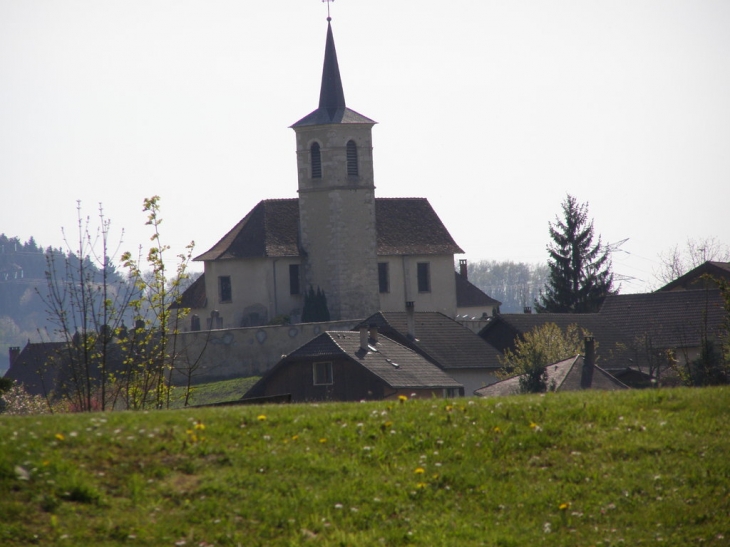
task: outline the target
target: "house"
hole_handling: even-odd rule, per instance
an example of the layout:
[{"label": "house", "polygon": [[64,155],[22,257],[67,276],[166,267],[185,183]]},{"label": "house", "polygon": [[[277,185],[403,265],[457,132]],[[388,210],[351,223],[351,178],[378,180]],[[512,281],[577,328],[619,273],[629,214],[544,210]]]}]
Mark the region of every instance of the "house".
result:
[{"label": "house", "polygon": [[483,320],[485,323],[487,318],[498,313],[501,302],[489,296],[473,284],[468,279],[467,263],[466,259],[459,259],[459,271],[455,273],[456,290],[457,312],[457,318],[462,322]]},{"label": "house", "polygon": [[[308,288],[320,289],[325,293],[331,320],[360,319],[379,311],[402,311],[405,301],[414,301],[419,310],[439,312],[453,318],[457,313],[457,284],[454,274],[454,255],[462,252],[426,198],[375,198],[372,129],[376,122],[346,106],[331,25],[328,21],[319,107],[290,127],[295,131],[299,198],[261,201],[209,250],[194,259],[203,262],[205,274],[184,293],[182,305],[190,308],[189,330],[263,325],[281,317],[293,323],[300,320]],[[495,308],[491,298],[468,306],[483,313]]]},{"label": "house", "polygon": [[22,350],[18,347],[9,347],[9,367],[3,378],[13,380],[22,385],[28,394],[45,396],[55,389],[56,384],[61,382],[63,376],[62,372],[64,367],[59,365],[67,361],[63,357],[65,342],[51,342],[33,343],[29,341]]},{"label": "house", "polygon": [[517,338],[546,323],[555,323],[564,331],[569,324],[576,324],[595,337],[597,362],[607,371],[620,377],[634,387],[643,387],[659,382],[667,386],[678,383],[674,369],[699,357],[703,339],[718,340],[725,335],[724,324],[726,313],[721,293],[718,289],[678,290],[607,296],[599,312],[591,314],[504,314],[490,319],[489,324],[480,331],[480,336],[502,353],[507,349],[513,350]]},{"label": "house", "polygon": [[473,332],[456,321],[438,312],[415,312],[412,303],[408,303],[406,312],[378,312],[357,325],[354,330],[367,326],[375,326],[382,334],[417,353],[441,369],[458,382],[464,386],[464,393],[468,396],[472,395],[476,389],[497,381],[496,373],[501,367],[499,360],[500,353]]},{"label": "house", "polygon": [[[579,355],[546,366],[548,391],[576,391],[586,389],[608,390],[608,391],[628,389],[628,386],[624,384],[602,368],[595,365],[593,354],[593,342],[587,338],[585,356]],[[520,382],[521,376],[516,376],[476,390],[475,394],[484,397],[513,395],[520,393]]]},{"label": "house", "polygon": [[719,262],[707,261],[657,290],[660,291],[692,290],[705,288],[716,287],[717,283],[707,278],[706,275],[730,284],[730,262]]},{"label": "house", "polygon": [[417,353],[379,333],[376,328],[368,329],[364,327],[357,332],[349,331],[326,331],[283,358],[271,369],[245,394],[243,398],[290,396],[291,402],[318,401],[349,401],[395,399],[402,395],[410,397],[414,394],[419,397],[451,397],[463,394],[463,386],[435,365]]}]

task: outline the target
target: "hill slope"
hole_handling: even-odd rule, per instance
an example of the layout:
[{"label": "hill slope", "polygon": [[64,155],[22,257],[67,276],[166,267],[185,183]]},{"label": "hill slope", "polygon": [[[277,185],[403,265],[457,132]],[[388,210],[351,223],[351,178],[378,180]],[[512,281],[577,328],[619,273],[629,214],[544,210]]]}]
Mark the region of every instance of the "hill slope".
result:
[{"label": "hill slope", "polygon": [[639,543],[728,545],[730,514],[730,448],[729,431],[730,388],[612,393],[569,393],[494,399],[430,400],[383,403],[224,407],[172,411],[0,418],[0,543],[4,545],[263,545],[486,545],[490,546],[557,545],[635,545]]}]

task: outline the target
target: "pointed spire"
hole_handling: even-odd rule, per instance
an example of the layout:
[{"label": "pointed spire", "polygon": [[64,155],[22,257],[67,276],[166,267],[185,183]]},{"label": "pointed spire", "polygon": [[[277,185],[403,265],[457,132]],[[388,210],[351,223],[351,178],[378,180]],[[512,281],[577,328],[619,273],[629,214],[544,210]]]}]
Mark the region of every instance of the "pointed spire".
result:
[{"label": "pointed spire", "polygon": [[327,109],[330,118],[334,118],[336,111],[346,107],[343,88],[339,69],[331,24],[328,17],[328,25],[324,60],[319,103],[319,109]]}]

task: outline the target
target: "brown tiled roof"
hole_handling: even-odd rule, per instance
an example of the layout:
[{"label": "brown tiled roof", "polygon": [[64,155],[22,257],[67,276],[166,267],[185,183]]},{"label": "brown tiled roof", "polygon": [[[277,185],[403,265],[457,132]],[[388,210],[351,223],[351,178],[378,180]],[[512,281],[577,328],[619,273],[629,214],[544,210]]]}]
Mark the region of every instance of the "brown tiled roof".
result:
[{"label": "brown tiled roof", "polygon": [[217,243],[209,250],[193,260],[198,261],[241,258],[298,256],[298,229],[299,215],[297,199],[262,200],[231,230]]},{"label": "brown tiled roof", "polygon": [[377,343],[371,340],[369,345],[378,351],[365,351],[360,348],[360,333],[349,331],[328,331],[321,334],[288,355],[263,376],[244,397],[252,396],[261,391],[261,384],[280,367],[287,363],[301,359],[326,357],[333,358],[345,356],[368,370],[394,389],[459,388],[463,387],[437,367],[415,352],[384,336],[380,336]]},{"label": "brown tiled roof", "polygon": [[705,288],[706,283],[702,276],[707,275],[730,282],[730,262],[720,262],[708,261],[657,290],[659,291],[668,291],[682,289],[698,289]]},{"label": "brown tiled roof", "polygon": [[190,309],[204,308],[207,304],[207,299],[205,287],[205,275],[201,274],[183,293],[180,303],[171,305],[171,309],[184,308],[192,308]]},{"label": "brown tiled roof", "polygon": [[500,368],[498,351],[469,329],[459,323],[439,312],[414,312],[415,332],[415,340],[408,336],[407,316],[406,312],[378,312],[361,323],[361,325],[375,324],[384,335],[416,351],[445,370],[454,369],[465,369]]},{"label": "brown tiled roof", "polygon": [[[547,384],[556,391],[576,391],[581,389],[581,377],[584,360],[583,356],[579,355],[547,366],[548,377]],[[502,396],[518,394],[520,388],[519,383],[520,375],[486,386],[475,391],[476,395],[485,397],[494,396]],[[608,390],[618,390],[629,388],[600,367],[595,366],[592,380],[591,389]]]},{"label": "brown tiled roof", "polygon": [[[195,258],[196,261],[241,258],[299,256],[298,237],[299,216],[298,199],[262,200],[231,230],[208,251]],[[377,198],[375,203],[378,255],[423,254],[445,254],[464,253],[454,241],[426,198]]]},{"label": "brown tiled roof", "polygon": [[639,294],[613,295],[606,297],[599,314],[620,329],[624,337],[631,338],[642,335],[649,335],[654,348],[669,348],[700,347],[703,333],[711,337],[721,336],[723,332],[723,322],[726,313],[724,309],[722,296],[718,289],[707,290],[667,291]]},{"label": "brown tiled roof", "polygon": [[502,304],[485,293],[480,289],[474,285],[458,272],[455,271],[457,308],[469,307],[490,306],[499,306]]}]

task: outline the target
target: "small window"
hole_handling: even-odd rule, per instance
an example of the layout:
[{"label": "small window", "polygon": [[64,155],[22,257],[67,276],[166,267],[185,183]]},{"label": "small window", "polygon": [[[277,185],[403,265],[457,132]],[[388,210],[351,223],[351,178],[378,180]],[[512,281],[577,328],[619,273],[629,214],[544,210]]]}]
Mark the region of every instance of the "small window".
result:
[{"label": "small window", "polygon": [[418,263],[417,266],[418,288],[418,293],[426,293],[431,291],[430,280],[430,263]]},{"label": "small window", "polygon": [[300,295],[300,268],[299,264],[290,264],[289,267],[289,271],[290,295]]},{"label": "small window", "polygon": [[230,276],[219,276],[219,296],[220,302],[232,302],[232,289],[231,280]]},{"label": "small window", "polygon": [[316,142],[311,145],[310,151],[311,173],[312,178],[322,178],[322,169],[321,160],[320,145]]},{"label": "small window", "polygon": [[347,166],[347,175],[356,177],[359,175],[358,166],[358,157],[356,143],[352,140],[348,141],[346,146]]},{"label": "small window", "polygon": [[313,379],[314,385],[329,385],[333,384],[332,362],[317,362],[313,364]]},{"label": "small window", "polygon": [[379,293],[389,293],[389,270],[387,262],[383,262],[378,264],[378,273]]}]

